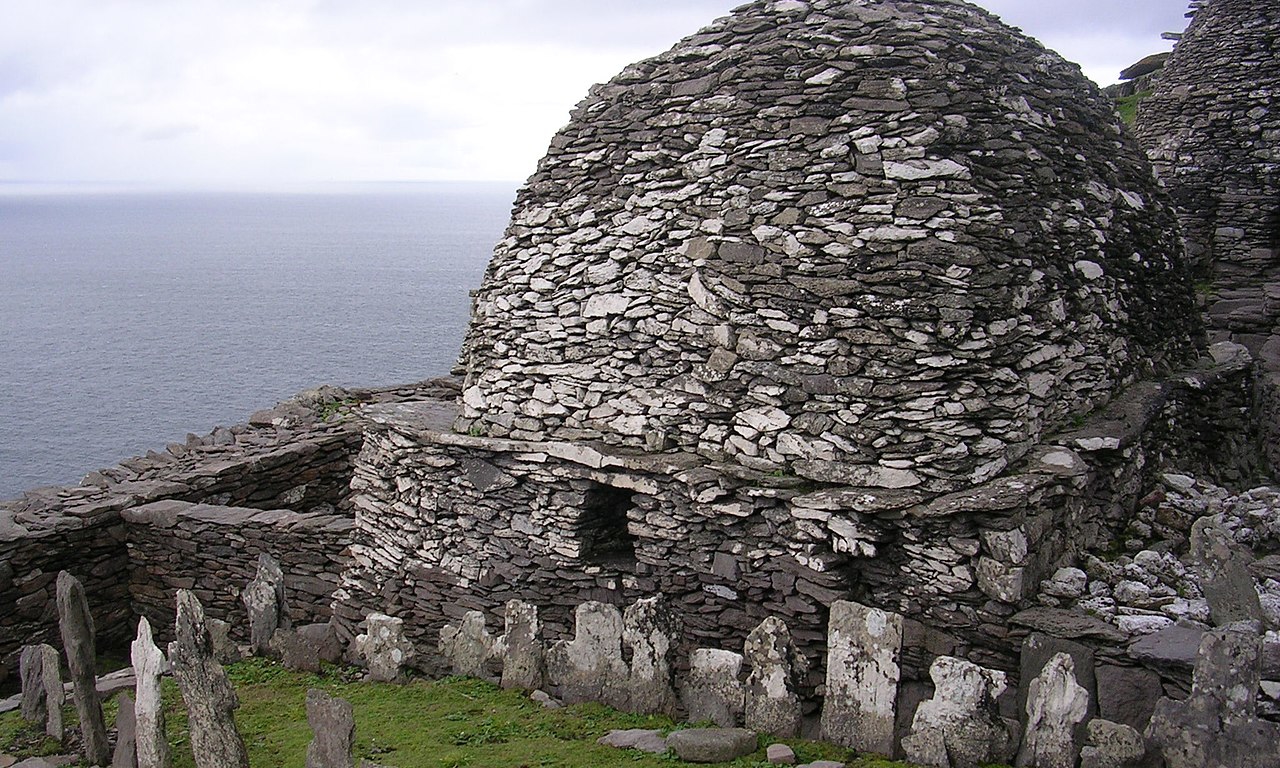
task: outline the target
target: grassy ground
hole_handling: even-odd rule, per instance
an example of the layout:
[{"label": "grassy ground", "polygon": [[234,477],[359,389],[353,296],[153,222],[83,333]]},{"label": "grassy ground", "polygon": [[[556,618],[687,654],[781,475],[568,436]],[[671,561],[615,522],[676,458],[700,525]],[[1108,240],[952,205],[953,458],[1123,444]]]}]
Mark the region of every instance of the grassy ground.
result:
[{"label": "grassy ground", "polygon": [[[236,716],[253,768],[303,768],[311,733],[305,718],[305,690],[319,687],[352,703],[356,718],[356,756],[398,768],[595,768],[601,766],[669,768],[684,764],[672,757],[648,755],[596,745],[595,740],[614,728],[657,728],[666,731],[678,727],[668,719],[625,714],[594,704],[549,711],[517,691],[502,691],[484,682],[453,678],[435,682],[418,681],[404,686],[357,683],[343,670],[333,669],[322,675],[296,674],[262,660],[247,660],[227,668],[242,702]],[[0,716],[0,751],[20,756],[59,753],[58,745],[33,733],[15,712]],[[175,685],[166,679],[165,696],[169,714],[168,728],[175,768],[193,768],[185,714]],[[788,740],[802,762],[824,759],[846,761],[857,768],[887,768],[906,764],[855,759],[848,750],[809,742]],[[729,764],[736,768],[766,767],[763,737],[760,752]],[[69,730],[75,725],[74,709],[67,707]],[[113,702],[108,707],[108,722],[115,720]]]},{"label": "grassy ground", "polygon": [[1151,95],[1151,91],[1143,91],[1127,97],[1122,97],[1116,101],[1116,107],[1123,121],[1128,125],[1133,125],[1136,119],[1138,106],[1142,100]]}]

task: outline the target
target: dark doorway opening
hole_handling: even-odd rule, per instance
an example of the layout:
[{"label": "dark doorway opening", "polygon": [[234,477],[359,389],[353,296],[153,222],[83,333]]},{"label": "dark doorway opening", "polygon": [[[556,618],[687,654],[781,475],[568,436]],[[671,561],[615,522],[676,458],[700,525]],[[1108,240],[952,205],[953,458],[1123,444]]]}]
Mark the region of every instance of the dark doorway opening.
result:
[{"label": "dark doorway opening", "polygon": [[586,492],[584,503],[577,530],[583,561],[589,564],[625,568],[634,566],[636,559],[636,537],[628,530],[628,511],[633,508],[633,492],[605,485],[596,485]]}]

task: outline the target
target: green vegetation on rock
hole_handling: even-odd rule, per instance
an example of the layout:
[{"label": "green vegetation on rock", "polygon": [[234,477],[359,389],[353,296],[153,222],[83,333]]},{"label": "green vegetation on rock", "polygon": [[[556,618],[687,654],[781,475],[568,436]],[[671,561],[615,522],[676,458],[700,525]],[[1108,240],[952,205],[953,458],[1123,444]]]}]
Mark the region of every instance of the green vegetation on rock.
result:
[{"label": "green vegetation on rock", "polygon": [[1142,91],[1129,96],[1120,98],[1116,100],[1116,108],[1122,119],[1128,125],[1133,125],[1136,120],[1138,106],[1140,102],[1151,95],[1152,91]]}]

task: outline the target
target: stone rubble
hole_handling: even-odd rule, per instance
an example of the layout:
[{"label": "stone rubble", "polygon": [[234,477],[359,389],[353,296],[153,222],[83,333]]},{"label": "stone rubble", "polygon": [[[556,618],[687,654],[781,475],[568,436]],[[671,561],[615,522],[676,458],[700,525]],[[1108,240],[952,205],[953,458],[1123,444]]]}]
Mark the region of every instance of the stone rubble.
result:
[{"label": "stone rubble", "polygon": [[96,664],[97,656],[93,618],[81,582],[64,570],[57,575],[56,587],[60,632],[73,686],[73,697],[78,717],[83,755],[88,762],[101,765],[109,761],[110,755],[105,720],[99,695],[96,688]]},{"label": "stone rubble", "polygon": [[168,659],[187,708],[191,746],[197,768],[248,768],[247,751],[234,722],[233,711],[239,707],[239,700],[223,668],[214,658],[201,604],[190,591],[179,590],[176,601],[177,605],[175,640],[168,645]]}]

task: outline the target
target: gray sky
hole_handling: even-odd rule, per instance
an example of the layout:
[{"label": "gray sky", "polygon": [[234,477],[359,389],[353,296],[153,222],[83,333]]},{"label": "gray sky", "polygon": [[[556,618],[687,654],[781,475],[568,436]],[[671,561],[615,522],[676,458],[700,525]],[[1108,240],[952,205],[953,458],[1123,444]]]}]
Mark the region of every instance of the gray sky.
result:
[{"label": "gray sky", "polygon": [[[344,181],[521,180],[533,171],[551,136],[592,83],[608,80],[626,64],[658,53],[740,4],[739,0],[0,0],[0,182],[135,182],[188,187],[257,187]],[[1170,48],[1159,33],[1183,29],[1186,0],[984,0],[980,3],[1081,66],[1099,84],[1113,83],[1119,70],[1147,54]]]}]

